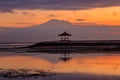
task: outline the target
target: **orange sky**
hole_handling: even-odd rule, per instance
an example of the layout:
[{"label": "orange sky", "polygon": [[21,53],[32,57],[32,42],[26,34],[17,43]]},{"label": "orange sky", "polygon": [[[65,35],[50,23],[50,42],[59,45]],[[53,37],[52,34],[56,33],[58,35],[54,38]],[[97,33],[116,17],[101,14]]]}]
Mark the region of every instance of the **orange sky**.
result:
[{"label": "orange sky", "polygon": [[114,7],[101,8],[97,8],[86,10],[14,10],[14,13],[7,13],[9,12],[5,13],[0,13],[0,26],[3,27],[29,27],[29,26],[41,24],[48,21],[49,20],[53,19],[64,20],[71,22],[73,24],[82,25],[86,26],[84,25],[106,25],[113,26],[120,25],[120,7],[118,6]]}]

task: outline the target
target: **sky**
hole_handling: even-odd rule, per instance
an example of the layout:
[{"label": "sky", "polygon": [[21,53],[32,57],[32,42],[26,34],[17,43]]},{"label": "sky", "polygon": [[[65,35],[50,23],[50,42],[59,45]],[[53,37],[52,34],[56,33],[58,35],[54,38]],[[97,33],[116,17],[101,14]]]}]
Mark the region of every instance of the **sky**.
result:
[{"label": "sky", "polygon": [[76,40],[120,40],[120,36],[119,38],[120,32],[120,0],[0,0],[0,42],[14,42],[18,41],[19,42],[23,42],[38,41],[59,40],[58,36],[57,35],[65,31],[74,35],[70,38]]},{"label": "sky", "polygon": [[63,20],[68,21],[74,25],[90,26],[93,25],[105,26],[106,25],[112,27],[119,27],[120,23],[120,0],[0,0],[0,27],[12,27],[19,28],[28,27],[36,25],[42,24],[52,19]]}]

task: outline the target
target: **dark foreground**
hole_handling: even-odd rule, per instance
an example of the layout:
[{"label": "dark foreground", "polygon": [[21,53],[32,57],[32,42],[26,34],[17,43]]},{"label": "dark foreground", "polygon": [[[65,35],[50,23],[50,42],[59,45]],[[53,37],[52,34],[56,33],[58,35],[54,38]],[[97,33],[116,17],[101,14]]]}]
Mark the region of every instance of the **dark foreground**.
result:
[{"label": "dark foreground", "polygon": [[25,48],[29,48],[29,51],[33,51],[44,52],[48,52],[46,51],[50,52],[63,51],[75,52],[86,51],[120,51],[120,41],[118,40],[93,40],[89,41],[83,40],[85,41],[49,41],[37,43],[33,45],[27,47]]},{"label": "dark foreground", "polygon": [[120,80],[120,76],[110,75],[102,75],[88,74],[77,73],[71,74],[73,73],[69,74],[71,73],[58,73],[48,72],[50,71],[46,72],[45,72],[41,70],[34,70],[30,69],[32,70],[24,69],[15,70],[13,69],[6,69],[8,70],[1,69],[0,72],[0,80]]}]

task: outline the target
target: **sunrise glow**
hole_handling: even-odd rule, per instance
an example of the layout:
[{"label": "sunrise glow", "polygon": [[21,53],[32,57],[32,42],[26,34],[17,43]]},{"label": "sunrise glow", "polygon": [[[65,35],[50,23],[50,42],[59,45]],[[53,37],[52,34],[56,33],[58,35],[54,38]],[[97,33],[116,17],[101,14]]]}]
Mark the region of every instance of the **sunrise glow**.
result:
[{"label": "sunrise glow", "polygon": [[39,9],[33,10],[14,10],[13,13],[5,12],[7,13],[0,13],[0,26],[3,27],[29,27],[35,25],[39,25],[48,21],[52,19],[55,19],[68,21],[73,24],[76,25],[88,26],[91,25],[105,25],[114,26],[118,26],[120,22],[120,13],[119,15],[120,11],[119,6],[115,7],[99,8],[84,10],[37,10]]}]

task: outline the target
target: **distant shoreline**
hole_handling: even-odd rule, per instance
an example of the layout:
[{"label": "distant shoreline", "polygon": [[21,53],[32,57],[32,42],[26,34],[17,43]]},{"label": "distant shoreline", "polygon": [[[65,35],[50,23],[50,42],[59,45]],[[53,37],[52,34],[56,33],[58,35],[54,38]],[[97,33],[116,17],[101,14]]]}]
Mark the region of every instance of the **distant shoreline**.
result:
[{"label": "distant shoreline", "polygon": [[6,48],[0,48],[0,51],[10,51],[15,52],[13,51],[22,52],[45,52],[49,53],[66,52],[70,53],[74,52],[72,53],[85,52],[114,52],[112,51],[119,52],[120,50],[120,40],[87,40],[73,41],[67,40],[69,41],[45,41],[30,45],[23,47]]},{"label": "distant shoreline", "polygon": [[92,41],[88,40],[84,41],[86,40],[82,41],[50,41],[37,43],[33,45],[26,47],[29,48],[34,51],[34,50],[41,51],[62,51],[60,50],[67,51],[120,51],[120,41],[118,40],[90,40]]}]

